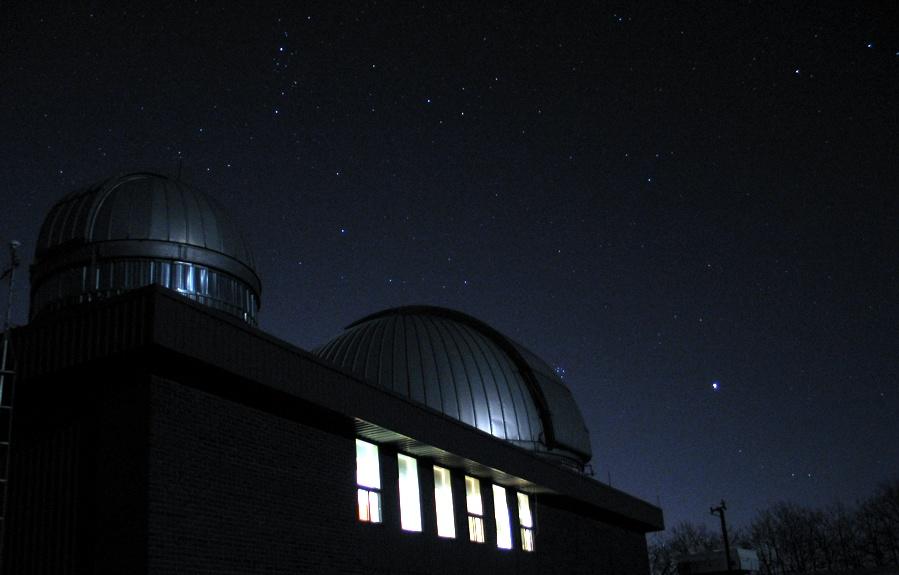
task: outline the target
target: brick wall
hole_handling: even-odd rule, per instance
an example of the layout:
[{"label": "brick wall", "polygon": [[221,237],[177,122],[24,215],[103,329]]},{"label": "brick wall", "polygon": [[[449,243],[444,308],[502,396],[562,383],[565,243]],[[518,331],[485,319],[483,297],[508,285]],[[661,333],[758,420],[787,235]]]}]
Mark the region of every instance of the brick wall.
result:
[{"label": "brick wall", "polygon": [[[86,373],[66,373],[31,389],[39,403],[25,402],[20,429],[28,434],[18,443],[15,526],[10,548],[9,573],[151,573],[155,574],[336,573],[491,573],[598,573],[614,575],[648,574],[645,537],[538,495],[534,504],[537,552],[509,551],[496,549],[490,482],[482,479],[487,543],[468,542],[463,471],[452,469],[457,538],[444,540],[436,535],[432,461],[418,459],[424,522],[422,533],[403,532],[400,526],[395,448],[381,445],[383,524],[367,524],[356,521],[354,422],[303,404],[271,404],[249,406],[232,392],[228,398],[212,393],[220,373],[190,370],[189,378],[199,378],[206,391],[167,379],[127,372],[125,363],[100,372],[91,370],[92,383],[73,387]],[[516,515],[514,490],[508,489],[510,511]]]},{"label": "brick wall", "polygon": [[[574,573],[647,574],[645,537],[536,500],[537,553],[495,549],[490,483],[482,481],[488,537],[487,544],[469,543],[464,508],[464,482],[454,481],[454,502],[457,513],[457,539],[438,538],[434,518],[432,462],[418,460],[423,508],[423,533],[401,531],[396,483],[396,452],[388,446],[381,446],[383,524],[364,524],[355,519],[355,448],[351,420],[328,430],[304,423],[303,411],[283,417],[167,380],[154,378],[151,394],[149,497],[149,573],[428,573]],[[320,418],[311,406],[305,415],[313,422]],[[514,518],[514,490],[508,490]]]},{"label": "brick wall", "polygon": [[324,572],[347,571],[353,564],[345,550],[353,546],[355,521],[354,509],[344,504],[355,499],[355,471],[346,461],[355,451],[349,421],[346,436],[331,433],[162,379],[154,379],[151,396],[149,500],[149,573],[214,573],[218,574]]}]

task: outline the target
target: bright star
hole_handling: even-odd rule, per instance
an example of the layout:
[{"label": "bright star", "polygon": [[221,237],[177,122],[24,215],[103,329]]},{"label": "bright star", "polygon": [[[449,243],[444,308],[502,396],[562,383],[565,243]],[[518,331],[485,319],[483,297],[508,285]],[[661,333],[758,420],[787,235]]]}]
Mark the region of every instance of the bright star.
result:
[{"label": "bright star", "polygon": [[713,390],[718,391],[720,386],[720,384],[718,381],[714,381],[711,385],[711,386]]}]

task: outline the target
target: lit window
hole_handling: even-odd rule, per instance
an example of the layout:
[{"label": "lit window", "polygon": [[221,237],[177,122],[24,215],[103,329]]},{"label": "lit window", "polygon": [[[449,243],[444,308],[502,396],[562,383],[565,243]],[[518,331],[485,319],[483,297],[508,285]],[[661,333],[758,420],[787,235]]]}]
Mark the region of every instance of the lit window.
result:
[{"label": "lit window", "polygon": [[359,521],[377,523],[382,522],[381,509],[379,459],[378,446],[356,439],[356,467],[358,514]]},{"label": "lit window", "polygon": [[530,500],[527,494],[517,492],[518,509],[521,537],[521,546],[524,551],[534,551],[534,527],[533,518],[530,507]]},{"label": "lit window", "polygon": [[451,475],[449,470],[438,466],[434,466],[434,475],[435,497],[438,536],[452,538],[456,537],[451,484]]},{"label": "lit window", "polygon": [[411,531],[422,531],[419,486],[417,468],[417,462],[414,458],[398,453],[399,490],[401,525],[404,530]]},{"label": "lit window", "polygon": [[469,534],[471,542],[485,543],[485,536],[483,512],[483,504],[480,489],[480,480],[469,476],[465,476],[466,492],[466,502],[468,517]]},{"label": "lit window", "polygon": [[496,485],[492,486],[493,493],[497,541],[497,546],[502,549],[512,549],[512,537],[510,516],[506,496],[506,491],[503,487]]}]

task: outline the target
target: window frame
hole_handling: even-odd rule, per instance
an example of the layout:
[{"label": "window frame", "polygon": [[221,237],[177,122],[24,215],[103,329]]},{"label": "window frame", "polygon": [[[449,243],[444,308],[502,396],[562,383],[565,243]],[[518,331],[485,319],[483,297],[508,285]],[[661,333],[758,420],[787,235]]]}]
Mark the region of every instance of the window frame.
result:
[{"label": "window frame", "polygon": [[[486,543],[486,533],[484,513],[484,502],[482,493],[480,488],[481,480],[475,476],[465,475],[466,497],[466,512],[468,521],[469,535],[469,541],[481,544]],[[481,511],[472,510],[471,499],[476,496]],[[469,488],[470,483],[478,488],[476,495]]]},{"label": "window frame", "polygon": [[[436,465],[433,465],[434,481],[434,493],[436,524],[438,537],[449,539],[456,539],[455,513],[455,508],[452,493],[452,471],[448,468]],[[438,486],[438,476],[445,473],[445,477]]]},{"label": "window frame", "polygon": [[520,546],[523,551],[528,552],[535,552],[535,525],[533,507],[531,504],[531,497],[527,494],[517,490],[516,495],[518,508],[518,512],[520,535]]},{"label": "window frame", "polygon": [[[356,438],[356,482],[357,492],[356,503],[357,511],[356,515],[359,522],[373,524],[383,524],[383,517],[381,487],[380,456],[380,450],[378,445],[360,438]],[[366,482],[364,469],[360,469],[360,462],[364,462],[365,457],[360,457],[360,445],[373,448],[374,458],[375,476],[376,482]],[[376,514],[372,514],[372,507],[376,508]]]},{"label": "window frame", "polygon": [[[418,459],[409,455],[397,453],[397,461],[398,485],[401,527],[403,531],[412,532],[423,532],[423,526],[420,478],[418,474]],[[404,462],[410,472],[404,474]]]},{"label": "window frame", "polygon": [[492,484],[496,538],[496,544],[498,549],[510,550],[514,548],[511,515],[511,511],[508,501],[507,489],[499,484]]}]

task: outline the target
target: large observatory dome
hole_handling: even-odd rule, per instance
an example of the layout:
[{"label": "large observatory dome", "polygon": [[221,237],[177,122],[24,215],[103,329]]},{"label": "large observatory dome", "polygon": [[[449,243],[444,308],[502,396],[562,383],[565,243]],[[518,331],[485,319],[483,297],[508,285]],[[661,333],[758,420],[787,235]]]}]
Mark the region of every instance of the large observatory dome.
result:
[{"label": "large observatory dome", "polygon": [[248,246],[232,221],[218,204],[202,193],[177,180],[151,173],[133,173],[104,181],[67,195],[51,208],[41,227],[31,273],[31,317],[48,310],[106,297],[151,284],[159,284],[209,306],[230,313],[255,325],[261,287]]},{"label": "large observatory dome", "polygon": [[479,320],[456,311],[435,307],[411,306],[386,310],[364,318],[348,326],[345,332],[317,350],[317,354],[373,385],[390,390],[495,436],[580,469],[592,456],[589,436],[581,414],[568,389],[548,365],[530,352]]}]

